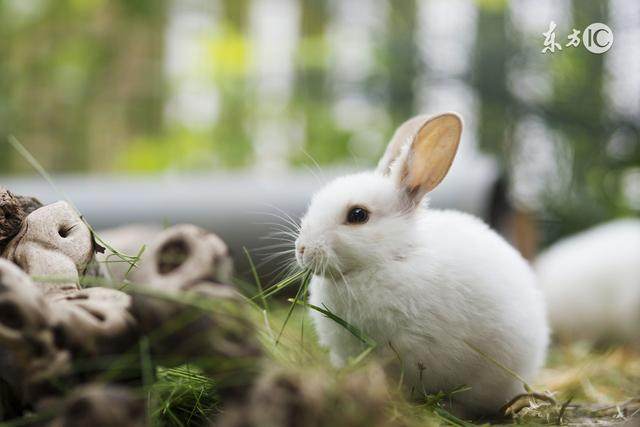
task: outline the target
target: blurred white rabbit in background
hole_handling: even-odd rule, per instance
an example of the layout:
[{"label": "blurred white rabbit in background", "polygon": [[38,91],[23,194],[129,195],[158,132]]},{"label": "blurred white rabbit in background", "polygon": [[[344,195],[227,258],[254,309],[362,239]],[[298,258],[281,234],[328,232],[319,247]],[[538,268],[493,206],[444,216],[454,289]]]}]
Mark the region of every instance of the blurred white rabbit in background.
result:
[{"label": "blurred white rabbit in background", "polygon": [[534,265],[546,297],[552,330],[559,340],[572,340],[583,339],[595,342],[633,342],[640,345],[640,219],[628,218],[605,223],[559,241],[540,254]]}]

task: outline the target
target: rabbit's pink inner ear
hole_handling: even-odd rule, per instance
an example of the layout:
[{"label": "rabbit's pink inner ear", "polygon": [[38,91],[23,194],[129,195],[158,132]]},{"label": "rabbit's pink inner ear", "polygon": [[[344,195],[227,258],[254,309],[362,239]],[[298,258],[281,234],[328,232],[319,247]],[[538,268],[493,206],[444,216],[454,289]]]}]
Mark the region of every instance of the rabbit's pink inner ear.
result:
[{"label": "rabbit's pink inner ear", "polygon": [[377,166],[376,171],[384,175],[389,175],[391,171],[391,165],[400,155],[403,146],[411,142],[421,127],[429,120],[430,116],[426,115],[418,115],[406,121],[397,128]]},{"label": "rabbit's pink inner ear", "polygon": [[452,165],[460,140],[462,129],[462,123],[460,117],[453,113],[445,113],[428,121],[417,131],[402,169],[400,177],[402,184],[413,197],[420,198],[435,188],[443,179]]}]

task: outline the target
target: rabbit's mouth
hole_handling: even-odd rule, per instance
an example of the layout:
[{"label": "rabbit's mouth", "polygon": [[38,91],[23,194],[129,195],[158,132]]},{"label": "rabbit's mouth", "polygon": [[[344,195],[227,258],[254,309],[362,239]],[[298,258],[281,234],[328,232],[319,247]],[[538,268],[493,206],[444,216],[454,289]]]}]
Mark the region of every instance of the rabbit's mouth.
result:
[{"label": "rabbit's mouth", "polygon": [[338,262],[334,262],[329,258],[324,258],[319,260],[311,266],[305,267],[308,269],[315,275],[336,281],[349,275],[355,269],[345,268],[341,267]]},{"label": "rabbit's mouth", "polygon": [[329,256],[320,250],[310,251],[305,250],[303,254],[297,253],[296,256],[296,260],[300,268],[310,271],[315,275],[329,278],[332,277],[338,277],[343,274]]},{"label": "rabbit's mouth", "polygon": [[326,262],[324,257],[316,250],[310,250],[305,249],[301,250],[298,250],[296,254],[296,260],[299,266],[303,269],[312,271],[314,274],[318,275],[325,267]]}]

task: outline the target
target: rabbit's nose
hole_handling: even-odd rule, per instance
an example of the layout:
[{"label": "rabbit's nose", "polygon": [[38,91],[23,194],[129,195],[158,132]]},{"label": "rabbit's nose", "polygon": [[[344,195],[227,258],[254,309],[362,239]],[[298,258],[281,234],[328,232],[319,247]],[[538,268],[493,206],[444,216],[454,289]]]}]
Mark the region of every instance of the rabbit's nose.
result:
[{"label": "rabbit's nose", "polygon": [[305,246],[300,244],[301,245],[296,244],[296,259],[299,265],[302,266],[304,261],[303,262],[304,257],[303,256],[305,252],[306,248]]},{"label": "rabbit's nose", "polygon": [[297,249],[297,256],[300,261],[301,261],[304,259],[304,255],[306,248],[304,245],[299,245]]}]

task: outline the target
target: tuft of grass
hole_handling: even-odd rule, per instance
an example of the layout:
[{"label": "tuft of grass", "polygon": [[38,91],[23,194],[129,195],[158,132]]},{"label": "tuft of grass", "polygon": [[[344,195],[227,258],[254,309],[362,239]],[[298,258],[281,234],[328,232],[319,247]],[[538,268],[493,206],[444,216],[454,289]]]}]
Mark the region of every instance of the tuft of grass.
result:
[{"label": "tuft of grass", "polygon": [[268,312],[268,305],[266,296],[264,294],[263,287],[258,273],[256,267],[250,254],[246,247],[243,247],[243,250],[248,261],[252,275],[259,292],[258,293],[262,302],[263,309]]},{"label": "tuft of grass", "polygon": [[216,390],[215,384],[211,379],[200,372],[197,367],[186,365],[170,369],[158,368],[157,379],[149,389],[149,395],[151,404],[150,419],[153,425],[164,426],[210,425],[215,417],[220,411],[220,400]]},{"label": "tuft of grass", "polygon": [[368,336],[358,328],[352,325],[331,311],[324,305],[321,307],[295,299],[289,299],[290,303],[302,305],[320,313],[332,320],[344,328],[360,341],[371,349],[377,348],[377,342]]}]

